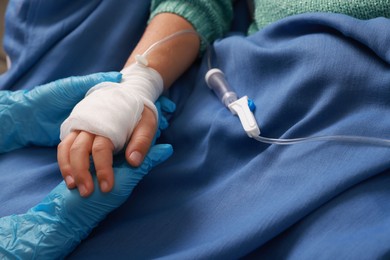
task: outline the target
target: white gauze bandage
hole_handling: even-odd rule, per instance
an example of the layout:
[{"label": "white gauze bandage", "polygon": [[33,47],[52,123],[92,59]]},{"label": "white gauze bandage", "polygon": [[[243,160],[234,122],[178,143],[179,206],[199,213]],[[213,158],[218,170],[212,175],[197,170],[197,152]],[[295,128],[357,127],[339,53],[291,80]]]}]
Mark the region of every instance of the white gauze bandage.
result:
[{"label": "white gauze bandage", "polygon": [[82,130],[94,134],[106,137],[110,139],[114,145],[114,153],[119,152],[128,142],[135,127],[139,121],[145,105],[154,112],[157,120],[158,113],[154,103],[163,91],[163,81],[161,75],[155,70],[138,63],[134,63],[120,71],[123,74],[121,83],[102,82],[98,84],[89,90],[85,98],[76,105],[67,119],[61,124],[60,139],[63,140],[71,132],[77,130]]}]

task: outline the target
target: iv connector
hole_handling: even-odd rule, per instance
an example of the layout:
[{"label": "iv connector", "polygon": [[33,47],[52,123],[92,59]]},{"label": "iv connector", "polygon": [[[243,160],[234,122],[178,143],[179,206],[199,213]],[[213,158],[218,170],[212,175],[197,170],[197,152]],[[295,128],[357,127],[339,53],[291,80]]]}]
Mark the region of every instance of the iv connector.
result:
[{"label": "iv connector", "polygon": [[225,106],[228,107],[229,105],[230,104],[238,99],[237,95],[231,88],[225,79],[224,74],[221,70],[214,68],[215,69],[210,69],[207,73],[205,77],[206,82],[209,88],[213,90],[214,92]]},{"label": "iv connector", "polygon": [[254,138],[260,135],[260,130],[255,118],[248,105],[248,98],[249,97],[245,96],[228,105],[228,107],[233,114],[238,116],[245,131],[249,137]]}]

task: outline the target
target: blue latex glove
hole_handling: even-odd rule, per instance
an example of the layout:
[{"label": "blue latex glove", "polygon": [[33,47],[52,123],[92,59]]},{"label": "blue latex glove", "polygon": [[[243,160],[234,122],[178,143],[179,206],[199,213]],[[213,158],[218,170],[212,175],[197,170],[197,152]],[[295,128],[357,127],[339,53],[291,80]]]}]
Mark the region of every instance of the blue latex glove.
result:
[{"label": "blue latex glove", "polygon": [[[172,146],[162,144],[152,146],[142,165],[138,168],[130,168],[123,157],[114,163],[115,184],[113,190],[109,193],[102,193],[99,189],[95,189],[92,195],[87,198],[81,198],[77,190],[69,190],[63,180],[41,203],[31,209],[25,214],[8,216],[0,219],[0,259],[56,259],[63,258],[71,252],[79,244],[82,239],[86,238],[93,228],[102,220],[114,209],[120,206],[129,196],[134,188],[143,177],[146,174],[155,166],[164,161],[172,154]],[[96,177],[94,179],[95,185],[98,185]]]},{"label": "blue latex glove", "polygon": [[0,154],[29,145],[50,146],[57,145],[59,142],[60,125],[70,113],[74,106],[82,99],[90,88],[103,81],[120,82],[122,75],[118,72],[109,72],[105,73],[98,73],[85,76],[70,77],[52,82],[35,88],[30,91],[0,91]]},{"label": "blue latex glove", "polygon": [[164,96],[160,96],[156,102],[155,105],[158,112],[158,128],[153,141],[152,144],[154,144],[157,138],[161,136],[161,131],[165,129],[169,126],[168,119],[169,115],[173,113],[176,109],[176,107],[175,103],[166,97]]},{"label": "blue latex glove", "polygon": [[[134,188],[144,176],[154,167],[169,158],[173,151],[171,145],[161,144],[152,146],[140,167],[136,168],[130,167],[122,154],[115,157],[113,166],[115,177],[115,185],[110,193],[102,193],[98,188],[87,198],[82,198],[77,190],[69,190],[63,180],[42,202],[29,210],[26,214],[14,215],[0,218],[0,258],[21,259],[55,259],[62,258],[69,254],[83,239],[87,237],[91,230],[111,212],[125,202]],[[159,115],[158,130],[155,137],[160,135],[161,131],[168,127],[168,121],[165,113],[172,113],[175,109],[175,104],[167,98],[161,96],[156,103]],[[94,185],[98,185],[96,175],[93,175]],[[93,165],[91,165],[91,173],[94,173]]]}]

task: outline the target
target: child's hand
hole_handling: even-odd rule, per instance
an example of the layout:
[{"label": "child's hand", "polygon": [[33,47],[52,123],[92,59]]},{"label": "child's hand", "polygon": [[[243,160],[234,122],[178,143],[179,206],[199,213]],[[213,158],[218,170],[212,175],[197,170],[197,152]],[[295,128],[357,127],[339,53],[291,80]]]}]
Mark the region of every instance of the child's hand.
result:
[{"label": "child's hand", "polygon": [[160,95],[163,89],[163,81],[159,73],[151,68],[134,63],[121,71],[123,75],[121,83],[101,83],[92,88],[84,99],[76,105],[69,117],[62,124],[60,137],[62,141],[58,148],[58,160],[61,172],[69,188],[78,187],[81,196],[88,196],[93,190],[92,178],[89,171],[90,155],[92,155],[100,188],[104,192],[110,191],[114,182],[112,166],[113,155],[120,152],[126,147],[126,157],[131,166],[139,166],[150,147],[157,129],[158,109],[154,103]]},{"label": "child's hand", "polygon": [[[58,163],[63,177],[69,189],[77,187],[81,196],[87,197],[94,191],[93,180],[89,169],[90,163],[90,155],[92,155],[100,190],[104,192],[109,192],[112,188],[114,184],[114,175],[112,166],[113,162],[113,158],[114,146],[110,139],[84,131],[73,131],[62,141],[58,147]],[[125,152],[127,161],[131,165],[136,167],[141,164],[151,145],[157,129],[157,123],[154,113],[147,107],[144,108],[141,119],[133,131],[132,136]]]}]

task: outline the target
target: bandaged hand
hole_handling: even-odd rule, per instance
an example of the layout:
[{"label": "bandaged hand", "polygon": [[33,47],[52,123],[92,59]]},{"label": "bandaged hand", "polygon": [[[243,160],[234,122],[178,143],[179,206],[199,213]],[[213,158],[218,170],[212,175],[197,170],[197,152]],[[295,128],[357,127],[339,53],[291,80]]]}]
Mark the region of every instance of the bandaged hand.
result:
[{"label": "bandaged hand", "polygon": [[85,95],[90,88],[101,82],[119,82],[122,75],[118,72],[108,72],[106,73],[97,73],[84,76],[70,77],[58,80],[36,87],[29,91],[22,90],[16,91],[0,91],[0,153],[8,152],[28,145],[47,146],[53,146],[59,143],[60,126],[63,121],[69,114],[73,108]]},{"label": "bandaged hand", "polygon": [[156,133],[158,113],[154,103],[163,90],[163,82],[159,73],[153,69],[135,63],[122,70],[122,82],[118,84],[108,83],[98,84],[88,92],[86,97],[75,107],[70,116],[66,119],[61,127],[61,142],[58,148],[58,161],[63,177],[69,189],[77,187],[82,196],[88,196],[94,188],[89,168],[90,155],[92,155],[98,181],[101,191],[106,192],[110,191],[114,183],[112,165],[113,155],[126,148],[125,154],[128,162],[134,166],[140,165],[150,146]]}]

